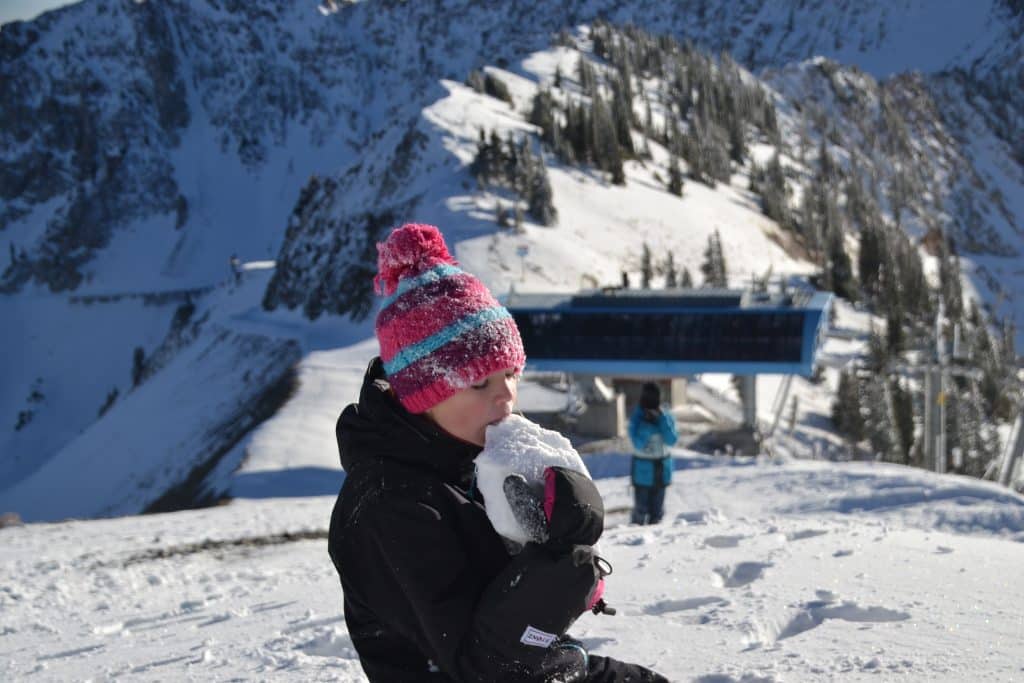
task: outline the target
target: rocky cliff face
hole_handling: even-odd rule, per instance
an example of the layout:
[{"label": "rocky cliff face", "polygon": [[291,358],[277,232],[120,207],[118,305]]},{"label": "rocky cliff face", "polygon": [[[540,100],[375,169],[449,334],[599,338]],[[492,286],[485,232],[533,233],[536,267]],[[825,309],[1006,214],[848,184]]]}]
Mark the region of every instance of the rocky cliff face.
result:
[{"label": "rocky cliff face", "polygon": [[81,266],[108,243],[111,231],[151,212],[187,214],[187,206],[177,187],[166,151],[175,146],[190,118],[180,61],[174,39],[176,28],[162,3],[145,3],[130,11],[117,4],[69,30],[72,12],[52,13],[33,23],[17,23],[0,32],[1,75],[0,80],[0,148],[0,231],[21,220],[32,222],[20,243],[10,242],[11,262],[0,285],[5,292],[14,292],[30,279],[48,285],[55,291],[74,288],[82,281]]},{"label": "rocky cliff face", "polygon": [[[1018,166],[1024,157],[1019,131],[1024,114],[1024,70],[1020,44],[1024,17],[1018,0],[997,0],[967,8],[961,3],[884,3],[800,1],[766,4],[752,0],[724,4],[693,0],[678,3],[602,1],[538,4],[440,0],[432,2],[362,2],[319,13],[314,2],[215,0],[146,2],[84,1],[29,22],[7,25],[0,35],[0,233],[10,258],[0,282],[0,290],[11,293],[34,281],[56,291],[76,288],[87,274],[84,266],[110,242],[112,233],[160,216],[164,230],[180,230],[197,221],[205,201],[180,184],[189,160],[174,156],[186,135],[238,158],[242,172],[258,173],[278,149],[296,145],[296,130],[310,151],[342,138],[352,153],[338,156],[336,168],[344,172],[355,164],[373,136],[403,123],[438,95],[438,78],[459,79],[481,63],[502,63],[547,44],[553,32],[601,17],[669,33],[715,52],[725,50],[754,71],[823,54],[883,75],[914,69],[969,83],[976,110],[985,116],[991,131],[1014,149]],[[920,36],[946,38],[942,45],[922,43]]]}]

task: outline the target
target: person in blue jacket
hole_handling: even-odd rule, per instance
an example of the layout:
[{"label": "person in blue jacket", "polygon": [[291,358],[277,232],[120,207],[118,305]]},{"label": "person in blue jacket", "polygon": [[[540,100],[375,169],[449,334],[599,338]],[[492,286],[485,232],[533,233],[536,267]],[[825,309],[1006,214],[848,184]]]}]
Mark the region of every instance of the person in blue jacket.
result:
[{"label": "person in blue jacket", "polygon": [[667,447],[675,444],[678,438],[674,418],[668,411],[662,409],[660,390],[655,383],[645,383],[642,388],[639,403],[630,417],[628,431],[633,446],[635,450],[631,465],[631,479],[634,490],[634,505],[631,520],[635,524],[654,524],[662,519],[666,487],[672,482],[672,457]]}]

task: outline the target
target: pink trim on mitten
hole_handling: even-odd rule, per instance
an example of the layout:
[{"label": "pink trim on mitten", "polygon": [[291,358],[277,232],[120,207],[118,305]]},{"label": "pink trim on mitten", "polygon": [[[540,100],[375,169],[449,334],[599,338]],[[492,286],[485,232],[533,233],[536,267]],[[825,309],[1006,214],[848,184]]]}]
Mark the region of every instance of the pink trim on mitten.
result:
[{"label": "pink trim on mitten", "polygon": [[556,472],[550,467],[545,469],[544,473],[545,481],[544,508],[544,512],[549,525],[552,517],[556,493],[555,480]]},{"label": "pink trim on mitten", "polygon": [[598,580],[591,599],[587,605],[587,609],[591,610],[603,596],[605,585],[604,578]]}]

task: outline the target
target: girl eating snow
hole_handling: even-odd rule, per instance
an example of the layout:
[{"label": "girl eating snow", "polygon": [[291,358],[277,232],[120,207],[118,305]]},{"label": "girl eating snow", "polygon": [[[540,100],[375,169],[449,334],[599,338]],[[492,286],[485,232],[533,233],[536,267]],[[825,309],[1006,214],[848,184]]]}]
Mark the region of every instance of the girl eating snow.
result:
[{"label": "girl eating snow", "polygon": [[582,469],[567,463],[515,475],[481,461],[481,480],[501,481],[500,491],[491,484],[485,493],[494,510],[504,493],[518,529],[504,539],[489,519],[475,476],[474,461],[489,439],[549,438],[510,417],[526,356],[514,320],[479,280],[457,267],[436,227],[410,224],[394,230],[379,248],[377,291],[387,296],[375,322],[381,355],[370,362],[358,400],[344,409],[336,427],[345,479],[331,518],[328,550],[341,579],[347,628],[369,681],[526,681],[661,682],[667,679],[639,666],[592,654],[565,632],[581,613],[601,605],[603,565],[592,549],[603,529],[603,508],[596,488]]}]

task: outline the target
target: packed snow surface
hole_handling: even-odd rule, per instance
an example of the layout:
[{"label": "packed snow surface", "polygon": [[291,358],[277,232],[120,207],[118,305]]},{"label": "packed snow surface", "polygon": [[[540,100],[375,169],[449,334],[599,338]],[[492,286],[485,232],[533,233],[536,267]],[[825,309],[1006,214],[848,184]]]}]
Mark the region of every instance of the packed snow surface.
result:
[{"label": "packed snow surface", "polygon": [[[677,473],[666,500],[666,520],[655,526],[628,526],[623,513],[610,513],[601,552],[614,566],[605,597],[617,616],[584,614],[571,631],[593,652],[643,662],[677,681],[736,683],[740,681],[1008,681],[1024,679],[1023,637],[1024,498],[992,484],[889,465],[713,457],[677,450]],[[37,524],[0,530],[0,679],[8,681],[123,680],[364,680],[344,621],[340,584],[326,553],[326,528],[334,496],[242,500],[205,510],[103,520]],[[614,476],[596,480],[610,511],[629,502],[628,480]],[[586,459],[595,475],[625,469],[626,453]]]},{"label": "packed snow surface", "polygon": [[544,484],[544,470],[549,467],[562,467],[590,475],[582,459],[566,438],[557,432],[542,427],[519,415],[511,415],[498,424],[489,426],[486,431],[485,447],[475,460],[477,486],[483,495],[487,514],[495,530],[504,537],[523,544],[532,539],[530,533],[518,523],[503,491],[504,478],[513,473],[522,475],[528,482],[542,492]]}]

